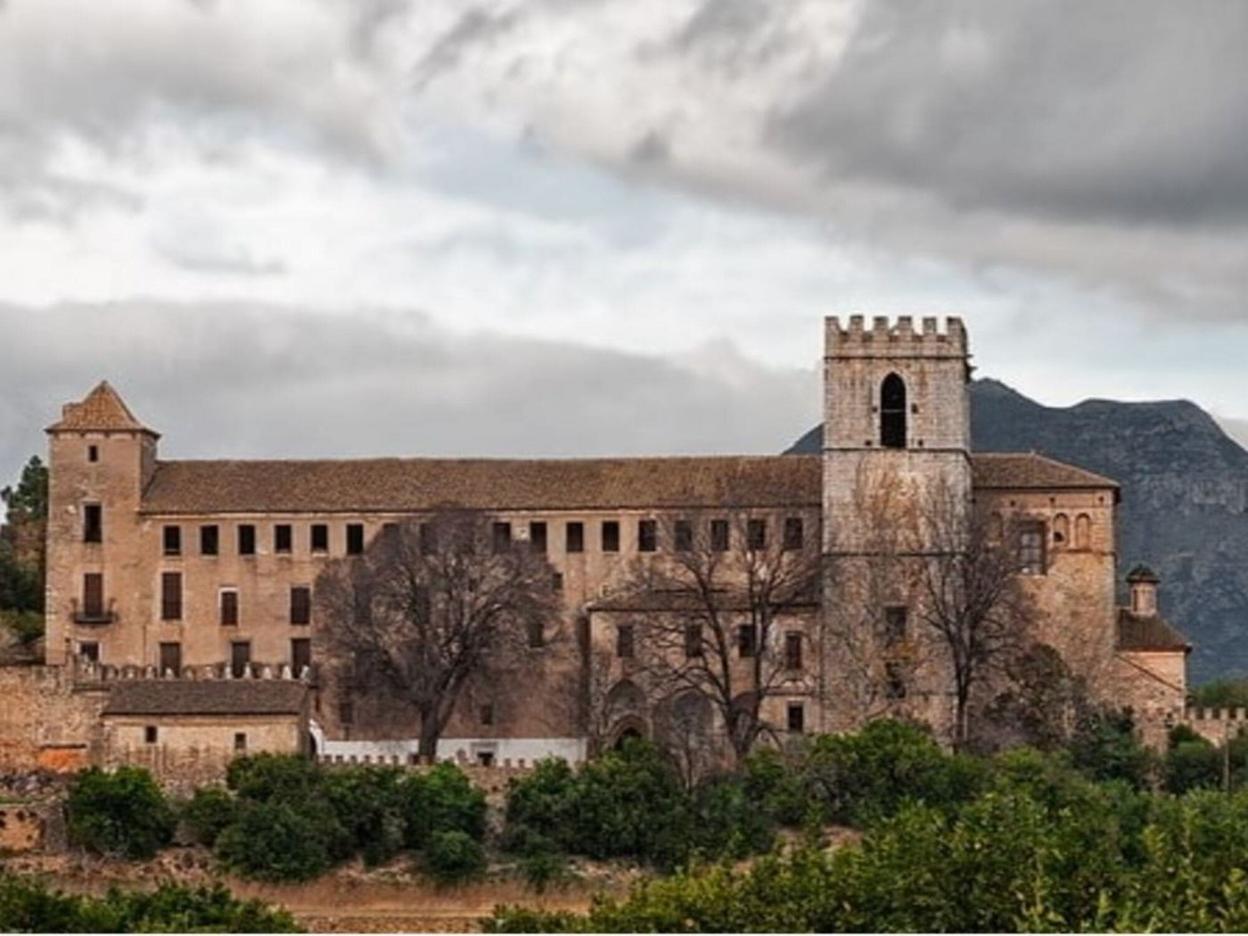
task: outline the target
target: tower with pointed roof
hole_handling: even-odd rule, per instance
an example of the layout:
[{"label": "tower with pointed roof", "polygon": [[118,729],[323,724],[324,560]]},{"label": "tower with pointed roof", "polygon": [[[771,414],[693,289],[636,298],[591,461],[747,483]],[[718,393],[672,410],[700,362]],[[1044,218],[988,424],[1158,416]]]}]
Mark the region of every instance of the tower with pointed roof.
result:
[{"label": "tower with pointed roof", "polygon": [[[159,435],[137,419],[114,388],[103,380],[81,401],[64,404],[60,420],[46,428],[49,439],[49,513],[47,533],[46,658],[49,664],[63,664],[71,652],[87,652],[99,645],[102,631],[119,636],[110,639],[116,653],[132,653],[141,660],[142,645],[125,646],[141,639],[142,628],[113,628],[114,621],[141,621],[150,598],[140,578],[128,574],[141,561],[139,508],[143,491],[155,473]],[[118,580],[123,573],[127,580],[124,588]]]}]

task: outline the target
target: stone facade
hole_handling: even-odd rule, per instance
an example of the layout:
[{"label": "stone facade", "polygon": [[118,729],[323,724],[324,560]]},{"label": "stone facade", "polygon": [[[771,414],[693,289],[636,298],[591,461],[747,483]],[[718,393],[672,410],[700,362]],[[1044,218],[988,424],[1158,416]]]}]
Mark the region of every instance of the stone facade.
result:
[{"label": "stone facade", "polygon": [[[321,647],[315,615],[300,613],[327,562],[366,546],[386,525],[431,514],[447,504],[480,509],[509,524],[513,540],[542,543],[565,607],[542,648],[470,687],[444,735],[445,756],[499,764],[554,754],[579,759],[629,726],[648,733],[663,700],[649,699],[601,731],[593,725],[592,697],[630,694],[630,664],[617,654],[619,625],[634,612],[611,603],[640,562],[663,562],[671,542],[643,550],[643,525],[682,517],[699,524],[757,519],[776,543],[786,525],[800,522],[804,547],[823,554],[822,595],[776,632],[800,632],[808,649],[803,669],[765,702],[766,717],[781,727],[794,705],[802,706],[801,731],[841,730],[885,711],[915,715],[945,731],[952,708],[938,654],[912,631],[881,645],[878,630],[895,609],[915,609],[917,571],[923,557],[948,547],[919,506],[940,503],[957,530],[978,520],[1011,532],[1026,525],[1042,558],[1024,583],[1038,609],[1037,638],[1053,645],[1098,692],[1139,709],[1183,710],[1186,645],[1178,634],[1122,617],[1116,605],[1115,511],[1119,490],[1113,481],[1036,455],[972,455],[969,426],[969,341],[961,321],[861,319],[825,322],[825,444],[823,456],[567,460],[374,459],[351,462],[184,462],[158,458],[158,435],[140,422],[111,387],[103,383],[48,429],[50,460],[46,666],[0,672],[20,693],[0,700],[0,741],[9,760],[36,762],[53,750],[77,750],[85,759],[208,764],[234,755],[237,734],[246,734],[246,750],[311,750],[328,759],[411,758],[419,732],[416,716],[383,693],[347,695],[320,666]],[[309,703],[300,713],[103,712],[111,691],[81,677],[84,668],[111,668],[158,681],[198,679],[207,667],[222,675],[305,677]],[[910,680],[904,699],[866,692],[868,682]],[[161,743],[139,739],[152,726]],[[223,678],[217,695],[234,692]]]}]

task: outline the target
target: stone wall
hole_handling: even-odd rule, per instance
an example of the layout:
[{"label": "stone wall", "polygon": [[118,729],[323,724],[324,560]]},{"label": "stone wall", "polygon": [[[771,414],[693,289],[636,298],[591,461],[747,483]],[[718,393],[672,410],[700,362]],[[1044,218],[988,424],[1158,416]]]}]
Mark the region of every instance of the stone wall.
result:
[{"label": "stone wall", "polygon": [[101,739],[99,715],[107,698],[107,690],[76,687],[66,668],[37,665],[0,666],[0,771],[43,770],[70,772],[81,768],[99,757]]}]

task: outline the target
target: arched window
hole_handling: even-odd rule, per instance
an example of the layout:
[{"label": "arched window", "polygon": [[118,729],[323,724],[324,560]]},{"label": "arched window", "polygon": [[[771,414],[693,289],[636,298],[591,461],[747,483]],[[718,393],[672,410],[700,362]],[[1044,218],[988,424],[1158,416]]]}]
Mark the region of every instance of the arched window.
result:
[{"label": "arched window", "polygon": [[882,447],[891,448],[905,448],[907,443],[907,394],[904,381],[895,372],[885,378],[881,386],[880,427],[880,439]]},{"label": "arched window", "polygon": [[1075,530],[1075,541],[1074,545],[1076,549],[1083,550],[1089,549],[1091,545],[1090,538],[1090,531],[1091,521],[1089,515],[1085,514],[1079,514],[1076,519]]},{"label": "arched window", "polygon": [[1070,544],[1070,522],[1068,516],[1064,514],[1059,514],[1054,518],[1053,535],[1054,545],[1059,548],[1067,548]]}]

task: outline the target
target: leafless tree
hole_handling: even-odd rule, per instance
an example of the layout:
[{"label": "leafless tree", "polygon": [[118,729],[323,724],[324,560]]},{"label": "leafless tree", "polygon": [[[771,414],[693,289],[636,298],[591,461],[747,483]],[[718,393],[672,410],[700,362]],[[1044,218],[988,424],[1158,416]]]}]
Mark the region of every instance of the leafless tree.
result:
[{"label": "leafless tree", "polygon": [[[785,548],[784,516],[756,514],[723,519],[665,517],[657,521],[658,534],[668,547],[660,554],[639,558],[623,588],[625,602],[634,612],[636,669],[654,698],[675,705],[694,712],[691,696],[705,699],[719,720],[733,759],[739,763],[763,735],[776,729],[762,718],[766,701],[785,689],[792,693],[795,681],[808,690],[805,673],[788,666],[782,626],[802,614],[813,621],[817,602],[819,550],[811,529],[805,531],[800,548]],[[805,628],[804,644],[810,643],[811,628]],[[809,673],[815,661],[805,662]]]},{"label": "leafless tree", "polygon": [[509,528],[495,525],[495,518],[478,510],[446,510],[418,522],[414,520],[394,525],[376,536],[362,555],[345,557],[328,566],[316,583],[319,635],[331,659],[349,667],[356,685],[384,686],[419,714],[419,753],[426,760],[436,758],[438,741],[466,685],[496,661],[510,661],[542,642],[534,634],[558,618],[558,598],[552,586],[553,570],[544,555],[530,549],[527,543],[510,541]]}]

